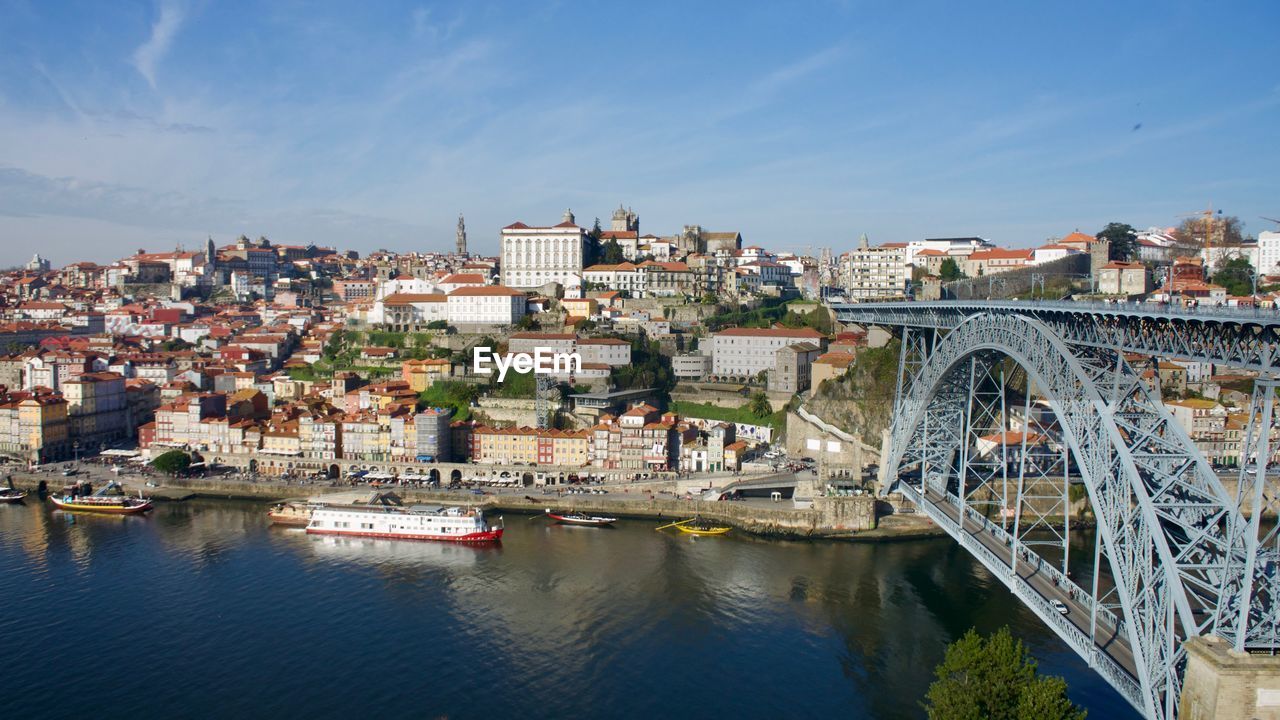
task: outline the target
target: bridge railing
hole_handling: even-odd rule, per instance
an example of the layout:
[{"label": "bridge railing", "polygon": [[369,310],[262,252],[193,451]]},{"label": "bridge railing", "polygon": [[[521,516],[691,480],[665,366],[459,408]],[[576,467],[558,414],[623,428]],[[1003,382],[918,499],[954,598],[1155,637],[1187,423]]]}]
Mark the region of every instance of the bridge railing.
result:
[{"label": "bridge railing", "polygon": [[1216,305],[1185,306],[1171,303],[1075,301],[1043,300],[942,300],[938,301],[908,301],[877,303],[836,303],[831,305],[832,309],[869,312],[879,308],[900,308],[918,311],[932,309],[957,309],[969,307],[990,308],[1005,308],[1027,310],[1056,310],[1071,312],[1138,313],[1166,317],[1183,317],[1190,319],[1256,320],[1269,324],[1280,324],[1280,308],[1247,308]]},{"label": "bridge railing", "polygon": [[[1145,708],[1141,686],[1138,680],[1094,642],[1089,635],[1062,616],[1047,599],[1020,577],[1015,575],[1007,562],[966,531],[961,531],[957,522],[924,499],[916,488],[907,483],[899,483],[899,487],[907,498],[921,509],[999,579],[1070,646],[1107,680],[1109,684],[1137,709]],[[1123,634],[1122,625],[1106,608],[1099,608],[1099,615],[1104,616],[1119,634]],[[1077,593],[1076,599],[1087,606],[1093,603],[1090,595]],[[986,518],[973,511],[965,515],[993,527]],[[958,509],[958,499],[946,492],[946,501]],[[1052,568],[1048,564],[1041,562],[1038,568]]]}]

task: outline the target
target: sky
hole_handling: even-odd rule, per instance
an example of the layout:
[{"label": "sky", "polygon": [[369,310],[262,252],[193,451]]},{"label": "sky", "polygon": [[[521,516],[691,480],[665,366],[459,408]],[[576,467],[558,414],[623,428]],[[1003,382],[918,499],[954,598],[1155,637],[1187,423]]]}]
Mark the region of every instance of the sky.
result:
[{"label": "sky", "polygon": [[134,252],[230,243],[240,235],[366,251],[450,250],[458,213],[465,213],[472,252],[496,253],[500,228],[510,223],[555,224],[569,207],[584,227],[624,203],[639,213],[642,233],[671,234],[688,224],[743,233],[745,242],[780,251],[848,250],[864,232],[873,243],[974,234],[1016,248],[1119,220],[1140,227],[1177,225],[1181,215],[1212,207],[1243,219],[1247,235],[1280,227],[1259,218],[1280,213],[1280,2],[834,2],[458,3],[175,0],[0,0],[0,266],[24,262],[38,251],[58,266],[80,260],[108,261]]}]

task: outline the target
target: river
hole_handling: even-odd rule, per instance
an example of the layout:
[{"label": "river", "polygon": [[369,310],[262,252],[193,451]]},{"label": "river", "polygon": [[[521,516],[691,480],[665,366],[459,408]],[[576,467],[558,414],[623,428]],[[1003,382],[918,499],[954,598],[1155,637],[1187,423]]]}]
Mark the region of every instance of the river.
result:
[{"label": "river", "polygon": [[241,718],[441,718],[548,717],[921,718],[921,701],[946,645],[973,626],[986,633],[1006,624],[1028,645],[1044,672],[1065,676],[1072,698],[1097,718],[1137,718],[1131,708],[974,560],[946,538],[877,544],[761,540],[743,535],[697,539],[655,530],[656,522],[626,521],[611,529],[552,527],[544,519],[509,515],[501,547],[481,548],[420,542],[323,538],[268,525],[259,503],[204,500],[161,504],[148,517],[69,516],[30,498],[25,505],[0,506],[0,662],[3,674],[0,718],[236,717]]}]

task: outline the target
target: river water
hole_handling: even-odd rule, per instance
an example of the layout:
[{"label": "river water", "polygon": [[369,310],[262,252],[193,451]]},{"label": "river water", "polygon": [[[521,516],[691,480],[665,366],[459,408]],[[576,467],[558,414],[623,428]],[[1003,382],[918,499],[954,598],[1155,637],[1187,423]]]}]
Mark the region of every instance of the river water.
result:
[{"label": "river water", "polygon": [[716,718],[921,718],[920,704],[946,645],[973,625],[985,633],[1008,624],[1039,660],[1041,671],[1066,677],[1072,698],[1097,718],[1136,718],[1131,708],[977,563],[948,539],[872,544],[759,540],[742,535],[699,539],[654,530],[657,521],[626,521],[611,529],[571,528],[511,515],[501,547],[481,548],[418,542],[323,538],[267,525],[262,504],[206,500],[161,504],[150,516],[118,518],[63,514],[29,498],[26,505],[0,507],[0,718],[283,717],[329,718],[660,717],[682,714]]}]

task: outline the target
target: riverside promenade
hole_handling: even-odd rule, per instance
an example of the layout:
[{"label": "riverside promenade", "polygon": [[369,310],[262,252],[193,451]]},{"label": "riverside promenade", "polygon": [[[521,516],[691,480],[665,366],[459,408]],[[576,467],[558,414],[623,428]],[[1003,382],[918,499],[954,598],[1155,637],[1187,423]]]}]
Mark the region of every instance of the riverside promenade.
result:
[{"label": "riverside promenade", "polygon": [[[645,487],[605,486],[608,494],[569,493],[563,488],[501,488],[437,490],[405,486],[382,486],[402,497],[406,504],[445,504],[478,506],[498,513],[539,514],[545,511],[573,511],[633,518],[681,519],[699,515],[756,535],[798,538],[837,538],[879,540],[935,535],[939,531],[922,517],[877,517],[884,508],[871,496],[814,498],[812,508],[796,508],[789,500],[778,503],[763,499],[740,501],[703,501],[695,495],[679,495],[647,483]],[[335,481],[307,482],[229,477],[170,478],[158,475],[115,474],[92,466],[69,478],[57,473],[10,473],[14,486],[35,492],[43,482],[47,490],[55,493],[68,483],[82,478],[98,487],[113,480],[121,483],[129,494],[140,492],[155,499],[177,501],[195,497],[245,499],[264,501],[298,500],[376,488]]]}]

